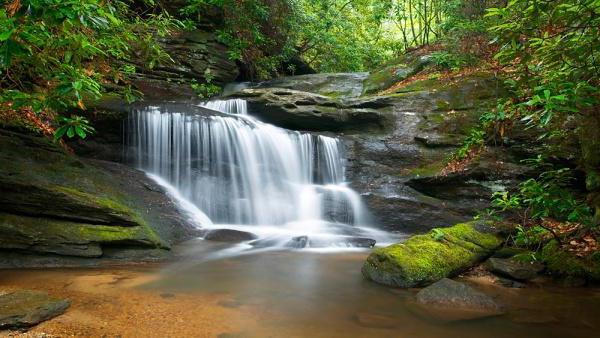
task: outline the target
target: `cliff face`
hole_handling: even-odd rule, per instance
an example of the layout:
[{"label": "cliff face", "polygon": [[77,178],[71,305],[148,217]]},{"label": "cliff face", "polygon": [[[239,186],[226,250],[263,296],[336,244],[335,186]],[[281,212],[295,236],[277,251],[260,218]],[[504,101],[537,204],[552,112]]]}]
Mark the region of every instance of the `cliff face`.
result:
[{"label": "cliff face", "polygon": [[[68,153],[47,139],[33,135],[0,129],[0,232],[0,267],[50,265],[64,265],[82,258],[127,259],[158,258],[166,256],[171,245],[194,235],[194,227],[188,224],[162,190],[142,173],[134,169],[115,163],[82,159]],[[95,264],[93,260],[85,264]]]}]

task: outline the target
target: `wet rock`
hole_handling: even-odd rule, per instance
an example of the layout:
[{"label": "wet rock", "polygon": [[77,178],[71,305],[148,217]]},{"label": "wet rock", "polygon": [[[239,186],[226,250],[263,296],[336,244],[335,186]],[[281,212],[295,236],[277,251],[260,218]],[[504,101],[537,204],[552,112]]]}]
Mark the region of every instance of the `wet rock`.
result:
[{"label": "wet rock", "polygon": [[20,329],[30,327],[55,317],[64,313],[70,305],[70,300],[51,297],[44,292],[26,290],[22,290],[4,294],[0,294],[0,329]]},{"label": "wet rock", "polygon": [[517,281],[507,278],[499,277],[496,282],[496,283],[505,287],[512,288],[525,288],[527,285],[521,282]]},{"label": "wet rock", "polygon": [[293,238],[284,245],[287,247],[300,249],[298,248],[304,248],[307,246],[308,242],[308,237],[306,236],[299,236]]},{"label": "wet rock", "polygon": [[256,235],[249,232],[242,231],[230,229],[218,229],[216,230],[211,230],[205,235],[204,239],[213,241],[226,242],[241,242],[253,240],[257,238]]},{"label": "wet rock", "polygon": [[421,306],[425,313],[437,319],[446,321],[463,320],[479,318],[500,315],[504,313],[503,308],[490,297],[482,293],[463,283],[458,282],[445,278],[417,292],[416,302]]},{"label": "wet rock", "polygon": [[374,250],[368,257],[362,268],[363,275],[368,279],[378,283],[391,286],[408,288],[428,285],[443,278],[453,276],[484,260],[492,254],[495,249],[501,245],[502,239],[494,233],[490,225],[486,223],[471,222],[458,224],[451,227],[434,229],[427,234],[413,236],[405,242]]},{"label": "wet rock", "polygon": [[[0,129],[0,238],[0,266],[27,266],[29,261],[36,265],[44,260],[50,265],[59,266],[60,257],[82,257],[93,258],[105,256],[105,247],[115,251],[122,249],[164,250],[174,243],[191,237],[192,225],[187,223],[171,200],[164,193],[148,190],[147,185],[156,186],[144,173],[117,163],[83,159],[69,153],[46,138],[24,133]],[[52,255],[51,259],[29,259],[37,255]],[[118,259],[128,259],[126,253]]]},{"label": "wet rock", "polygon": [[386,314],[381,314],[369,312],[360,312],[356,314],[355,318],[359,325],[370,328],[377,328],[386,329],[398,327],[401,323],[398,319]]},{"label": "wet rock", "polygon": [[487,268],[490,272],[517,280],[521,281],[525,281],[533,279],[544,270],[544,266],[542,264],[534,262],[530,263],[521,262],[514,259],[489,258],[486,263]]},{"label": "wet rock", "polygon": [[345,242],[354,247],[371,248],[375,246],[376,242],[376,240],[369,238],[355,237],[345,240],[347,241]]},{"label": "wet rock", "polygon": [[314,93],[331,97],[357,97],[361,95],[363,91],[363,82],[367,77],[369,73],[321,73],[317,74],[311,74],[295,76],[289,76],[259,83],[255,85],[255,88],[283,88]]},{"label": "wet rock", "polygon": [[362,108],[358,102],[347,102],[337,99],[313,93],[281,88],[250,88],[239,91],[231,96],[248,100],[248,106],[251,113],[265,122],[285,128],[298,130],[321,131],[372,130],[382,130],[390,127],[389,123],[390,117],[385,109]]}]

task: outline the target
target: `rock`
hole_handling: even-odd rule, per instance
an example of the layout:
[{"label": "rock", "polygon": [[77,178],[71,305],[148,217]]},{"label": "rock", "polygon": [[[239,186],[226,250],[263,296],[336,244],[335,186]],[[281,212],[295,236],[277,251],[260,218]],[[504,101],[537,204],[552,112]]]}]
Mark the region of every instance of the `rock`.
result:
[{"label": "rock", "polygon": [[378,92],[388,88],[394,84],[414,75],[424,69],[427,65],[431,63],[431,59],[429,55],[421,56],[411,54],[407,54],[397,59],[387,63],[379,69],[372,72],[364,81],[364,93],[369,94]]},{"label": "rock", "polygon": [[[165,251],[172,244],[190,237],[193,226],[187,223],[174,204],[164,193],[150,190],[149,186],[157,188],[156,184],[139,171],[116,163],[87,160],[71,155],[47,138],[0,129],[0,240],[0,266],[12,267],[37,266],[44,266],[45,262],[52,266],[60,266],[60,257],[105,257],[104,247],[109,246],[111,251],[137,249]],[[61,256],[50,259],[38,259],[33,256],[49,254]],[[126,255],[121,255],[119,259],[127,259]],[[138,254],[131,259],[140,259]]]},{"label": "rock", "polygon": [[502,307],[496,303],[493,299],[482,293],[463,283],[458,282],[445,278],[423,289],[417,293],[416,300],[426,313],[439,320],[449,321],[473,319],[492,316],[500,315],[504,313]]},{"label": "rock", "polygon": [[385,314],[381,314],[368,312],[358,312],[355,318],[359,325],[364,327],[386,329],[393,328],[397,327],[401,325],[401,321],[396,318]]},{"label": "rock", "polygon": [[376,243],[376,240],[369,238],[356,237],[353,237],[346,239],[346,243],[347,243],[351,246],[355,247],[370,248],[374,247]]},{"label": "rock", "polygon": [[437,228],[424,235],[417,235],[410,238],[405,242],[374,250],[369,256],[363,266],[362,273],[368,279],[378,283],[390,286],[408,288],[428,285],[443,278],[453,276],[484,260],[492,254],[495,249],[501,245],[502,239],[496,235],[487,223],[469,222],[471,223],[461,223],[448,228]]},{"label": "rock", "polygon": [[0,330],[5,329],[21,329],[30,327],[55,317],[64,313],[70,305],[69,299],[60,299],[52,297],[43,292],[26,290],[22,290],[4,294],[0,294]]},{"label": "rock", "polygon": [[518,261],[514,259],[491,258],[486,261],[486,266],[489,271],[496,274],[521,281],[525,281],[533,279],[541,272],[544,270],[544,265],[535,262],[531,263],[526,263]]},{"label": "rock", "polygon": [[505,287],[512,288],[525,288],[527,285],[523,283],[507,278],[499,277],[496,282],[496,283]]},{"label": "rock", "polygon": [[307,246],[308,242],[308,237],[306,236],[299,236],[293,238],[284,245],[287,247],[300,249],[298,248],[304,248]]},{"label": "rock", "polygon": [[584,258],[580,258],[568,252],[564,251],[556,240],[551,240],[541,249],[540,259],[546,266],[546,271],[553,276],[561,279],[564,286],[580,286],[585,284],[590,281],[595,282],[600,281],[600,254],[593,254]]},{"label": "rock", "polygon": [[129,227],[109,226],[32,217],[0,213],[0,249],[16,249],[39,253],[50,253],[68,256],[93,257],[99,257],[103,255],[102,245],[116,245],[124,243],[133,246],[168,249],[168,247],[148,226],[133,226]]},{"label": "rock", "polygon": [[321,73],[317,74],[311,74],[295,76],[289,76],[263,82],[253,85],[254,88],[282,88],[308,92],[335,98],[343,97],[346,98],[357,97],[361,95],[363,91],[363,82],[367,77],[369,73]]},{"label": "rock", "polygon": [[215,34],[199,30],[190,31],[180,31],[162,39],[160,43],[164,49],[171,57],[172,61],[164,61],[150,70],[143,61],[134,62],[137,71],[133,76],[132,82],[144,95],[145,99],[153,99],[194,98],[198,96],[191,86],[192,81],[205,82],[205,73],[208,69],[213,77],[212,84],[221,85],[234,81],[239,74],[239,70],[235,62],[229,59],[227,47],[218,42]]},{"label": "rock", "polygon": [[376,240],[370,238],[350,236],[316,236],[312,237],[306,236],[298,236],[300,237],[295,237],[286,244],[287,247],[300,248],[308,247],[313,248],[322,248],[336,246],[370,248],[376,244]]},{"label": "rock", "polygon": [[525,254],[529,252],[531,252],[527,249],[508,246],[504,246],[495,252],[492,257],[495,258],[510,258],[520,254]]},{"label": "rock", "polygon": [[257,239],[257,236],[249,232],[242,231],[230,229],[215,229],[217,230],[212,230],[207,233],[204,238],[206,240],[216,241],[223,242],[233,242],[231,243],[248,241],[252,240]]},{"label": "rock", "polygon": [[231,95],[248,101],[249,112],[264,121],[285,128],[298,130],[321,131],[373,130],[382,130],[388,127],[390,117],[384,108],[375,109],[362,107],[360,101],[344,101],[313,93],[281,88],[248,88]]}]

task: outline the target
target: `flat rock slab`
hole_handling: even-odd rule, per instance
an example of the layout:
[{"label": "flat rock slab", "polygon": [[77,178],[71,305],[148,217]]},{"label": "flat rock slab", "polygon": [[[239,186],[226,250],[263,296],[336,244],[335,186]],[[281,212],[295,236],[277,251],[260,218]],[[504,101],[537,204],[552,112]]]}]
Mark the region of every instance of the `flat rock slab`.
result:
[{"label": "flat rock slab", "polygon": [[48,320],[64,313],[71,303],[69,299],[62,299],[51,297],[45,292],[26,290],[22,290],[4,294],[0,294],[0,329],[18,329],[27,328],[36,325],[41,322]]},{"label": "flat rock slab", "polygon": [[504,277],[508,277],[516,280],[523,281],[531,280],[538,276],[538,274],[544,270],[544,266],[539,263],[527,263],[518,261],[514,259],[491,258],[487,260],[486,265],[487,269],[491,272]]},{"label": "flat rock slab", "polygon": [[480,292],[465,284],[445,278],[418,292],[416,299],[417,303],[425,313],[439,320],[447,321],[464,320],[480,318],[499,315],[504,313],[503,308],[490,297]]},{"label": "flat rock slab", "polygon": [[205,235],[204,239],[213,241],[226,242],[230,242],[232,243],[248,241],[252,240],[257,239],[256,235],[249,232],[242,231],[230,229],[218,229],[216,230],[211,230]]}]

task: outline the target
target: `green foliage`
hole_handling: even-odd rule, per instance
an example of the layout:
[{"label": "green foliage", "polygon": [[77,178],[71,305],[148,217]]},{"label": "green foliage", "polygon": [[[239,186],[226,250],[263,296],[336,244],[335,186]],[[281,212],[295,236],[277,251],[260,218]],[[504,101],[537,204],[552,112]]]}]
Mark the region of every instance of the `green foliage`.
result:
[{"label": "green foliage", "polygon": [[60,116],[58,119],[59,126],[56,130],[54,134],[54,139],[58,140],[62,138],[66,135],[69,139],[77,136],[82,139],[86,138],[88,134],[94,133],[94,128],[90,126],[89,122],[86,118],[79,116],[74,116],[68,117]]},{"label": "green foliage", "polygon": [[432,62],[439,67],[443,69],[457,70],[468,64],[468,62],[464,54],[463,55],[450,52],[446,51],[439,51],[431,54]]},{"label": "green foliage", "polygon": [[526,228],[520,225],[518,225],[515,230],[515,233],[512,239],[512,243],[517,247],[527,247],[525,248],[533,247],[537,247],[543,240],[548,238],[549,231],[540,226],[535,226]]},{"label": "green foliage", "polygon": [[497,192],[492,195],[492,204],[495,209],[502,212],[512,210],[520,212],[525,222],[529,219],[538,220],[550,217],[560,221],[580,222],[586,224],[591,222],[592,215],[592,211],[582,200],[575,197],[569,188],[569,184],[572,180],[571,171],[567,168],[545,171],[537,178],[531,178],[521,183],[517,191],[511,194],[507,192]]},{"label": "green foliage", "polygon": [[490,30],[501,48],[495,57],[502,63],[516,66],[516,70],[511,80],[515,82],[516,94],[527,108],[523,117],[529,123],[544,128],[558,128],[550,123],[554,120],[561,121],[587,107],[598,104],[598,80],[600,71],[600,2],[592,0],[520,1],[510,0],[506,7],[489,9],[487,17],[496,20]]},{"label": "green foliage", "polygon": [[476,127],[471,129],[467,137],[464,141],[462,145],[457,151],[454,155],[454,159],[462,160],[467,157],[467,156],[472,150],[483,146],[485,142],[485,135],[486,135],[484,131]]},{"label": "green foliage", "polygon": [[166,35],[172,28],[180,27],[181,23],[165,14],[141,16],[131,10],[128,2],[91,0],[73,1],[49,0],[21,0],[10,2],[10,6],[0,7],[0,85],[0,103],[10,103],[12,109],[29,108],[36,112],[46,111],[62,113],[73,108],[85,108],[84,101],[98,99],[111,83],[125,85],[122,94],[129,100],[134,99],[134,93],[126,83],[127,77],[136,70],[130,66],[114,66],[128,61],[144,62],[150,67],[169,58],[157,43],[155,37]]}]

